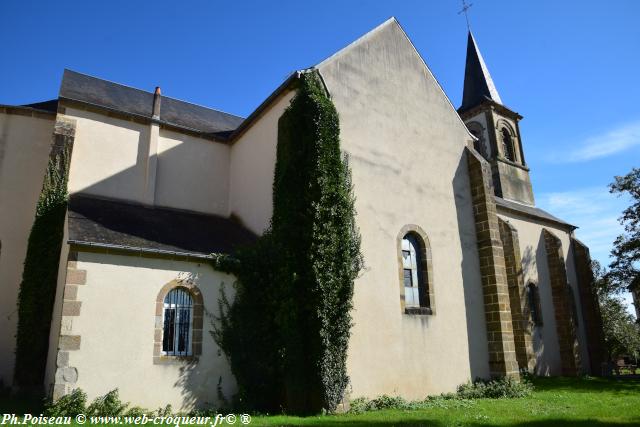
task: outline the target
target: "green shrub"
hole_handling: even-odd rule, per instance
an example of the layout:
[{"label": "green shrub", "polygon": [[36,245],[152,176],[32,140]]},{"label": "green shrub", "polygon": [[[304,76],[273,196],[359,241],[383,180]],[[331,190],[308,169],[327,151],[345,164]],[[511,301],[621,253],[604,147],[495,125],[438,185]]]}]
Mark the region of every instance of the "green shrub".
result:
[{"label": "green shrub", "polygon": [[66,416],[73,417],[79,414],[84,414],[86,410],[87,395],[82,390],[78,388],[54,402],[48,402],[45,406],[44,415],[54,417],[59,417]]},{"label": "green shrub", "polygon": [[157,409],[157,411],[151,413],[155,416],[160,417],[167,417],[173,415],[173,412],[172,405],[168,404],[163,408],[161,407]]},{"label": "green shrub", "polygon": [[118,389],[114,389],[102,396],[96,398],[89,406],[86,411],[86,415],[107,416],[119,416],[123,414],[128,406],[128,404],[122,403],[119,397]]},{"label": "green shrub", "polygon": [[134,406],[126,410],[123,415],[131,417],[141,417],[146,414],[148,414],[151,412],[143,408],[138,406]]},{"label": "green shrub", "polygon": [[398,409],[408,409],[408,406],[410,406],[410,402],[401,397],[392,397],[387,395],[383,395],[379,397],[368,402],[368,410]]},{"label": "green shrub", "polygon": [[412,410],[434,408],[452,409],[471,406],[475,404],[474,399],[489,398],[520,398],[528,396],[533,392],[533,386],[528,380],[518,381],[511,378],[504,378],[495,380],[479,380],[458,386],[457,393],[448,393],[435,396],[429,396],[421,401],[408,401],[401,397],[395,397],[383,395],[375,399],[359,398],[353,399],[350,403],[350,408],[349,412],[357,414],[372,411],[389,409],[400,410]]},{"label": "green shrub", "polygon": [[396,410],[421,410],[433,408],[454,409],[464,407],[469,407],[475,404],[472,400],[460,398],[455,394],[449,392],[449,394],[437,396],[430,396],[420,401],[408,401],[401,397],[395,397],[384,395],[372,400],[364,398],[359,398],[355,399],[350,402],[350,413],[358,414],[370,411],[385,410],[391,409]]},{"label": "green shrub", "polygon": [[527,380],[519,381],[509,377],[492,380],[478,380],[465,384],[459,386],[457,392],[458,397],[467,399],[490,398],[519,398],[531,395],[534,386]]}]

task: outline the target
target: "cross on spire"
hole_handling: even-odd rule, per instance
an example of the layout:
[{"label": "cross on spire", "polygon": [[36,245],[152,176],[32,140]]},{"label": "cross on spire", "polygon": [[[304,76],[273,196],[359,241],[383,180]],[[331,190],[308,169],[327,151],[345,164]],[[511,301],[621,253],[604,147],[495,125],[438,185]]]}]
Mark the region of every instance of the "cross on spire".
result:
[{"label": "cross on spire", "polygon": [[473,4],[473,3],[466,4],[466,0],[462,0],[462,6],[463,4],[462,10],[459,11],[458,14],[464,13],[468,29],[469,30],[470,30],[470,26],[468,16],[468,11]]}]

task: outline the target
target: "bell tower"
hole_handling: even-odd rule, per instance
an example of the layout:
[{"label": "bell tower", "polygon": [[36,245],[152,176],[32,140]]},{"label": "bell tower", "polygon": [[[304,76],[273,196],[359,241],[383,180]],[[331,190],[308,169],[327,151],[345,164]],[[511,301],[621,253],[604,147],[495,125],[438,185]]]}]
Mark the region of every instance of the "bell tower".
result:
[{"label": "bell tower", "polygon": [[491,165],[496,196],[528,205],[534,205],[534,198],[527,165],[525,160],[518,123],[523,117],[504,105],[499,95],[472,33],[469,30],[466,59],[463,100],[458,112],[470,131],[478,140],[474,142],[474,147]]}]

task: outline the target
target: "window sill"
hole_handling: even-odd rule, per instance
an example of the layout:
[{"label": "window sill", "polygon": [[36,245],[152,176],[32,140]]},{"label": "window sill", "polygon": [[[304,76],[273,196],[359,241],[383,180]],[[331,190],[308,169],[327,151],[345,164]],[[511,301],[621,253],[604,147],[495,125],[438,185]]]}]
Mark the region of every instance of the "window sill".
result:
[{"label": "window sill", "polygon": [[153,356],[153,364],[168,364],[179,365],[195,363],[199,360],[197,356],[174,356],[162,355],[160,356]]},{"label": "window sill", "polygon": [[519,168],[528,172],[530,169],[525,165],[520,164],[519,162],[513,161],[510,160],[502,156],[499,156],[495,158],[500,162]]},{"label": "window sill", "polygon": [[429,307],[408,307],[410,308],[405,308],[404,313],[408,315],[432,315],[433,313],[431,308]]}]

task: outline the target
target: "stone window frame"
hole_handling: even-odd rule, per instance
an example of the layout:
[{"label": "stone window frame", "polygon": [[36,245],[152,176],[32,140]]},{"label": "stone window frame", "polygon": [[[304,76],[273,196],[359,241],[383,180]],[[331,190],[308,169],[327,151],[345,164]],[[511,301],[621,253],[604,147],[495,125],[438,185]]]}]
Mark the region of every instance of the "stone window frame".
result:
[{"label": "stone window frame", "polygon": [[[499,143],[498,145],[500,154],[503,159],[516,164],[521,164],[519,149],[519,144],[517,140],[517,135],[513,127],[510,123],[503,119],[499,119],[496,124],[497,134],[498,139]],[[503,139],[503,130],[506,130],[509,134],[511,141],[511,148],[513,155],[513,159],[509,159],[506,154],[504,148],[506,144]]]},{"label": "stone window frame", "polygon": [[[171,281],[163,286],[159,292],[156,299],[155,314],[155,326],[154,337],[153,360],[153,364],[177,363],[195,361],[202,353],[203,328],[204,306],[202,294],[199,288],[194,284],[188,281],[175,279]],[[192,298],[193,304],[193,312],[191,330],[191,353],[187,356],[176,356],[163,354],[162,347],[164,327],[163,319],[165,298],[169,292],[176,288],[181,288],[187,291]]]},{"label": "stone window frame", "polygon": [[[398,274],[400,293],[400,297],[401,313],[409,315],[435,315],[435,302],[433,272],[433,263],[432,252],[430,242],[426,232],[420,226],[413,224],[406,224],[399,232],[396,239],[397,255]],[[428,305],[414,308],[405,307],[404,271],[402,253],[402,241],[406,235],[412,233],[418,237],[418,241],[421,245],[421,267],[419,272],[421,275],[423,284],[426,288],[425,296],[428,295]]]}]

